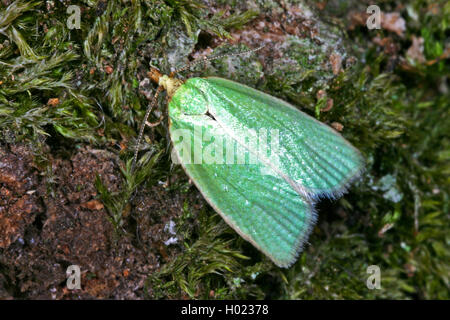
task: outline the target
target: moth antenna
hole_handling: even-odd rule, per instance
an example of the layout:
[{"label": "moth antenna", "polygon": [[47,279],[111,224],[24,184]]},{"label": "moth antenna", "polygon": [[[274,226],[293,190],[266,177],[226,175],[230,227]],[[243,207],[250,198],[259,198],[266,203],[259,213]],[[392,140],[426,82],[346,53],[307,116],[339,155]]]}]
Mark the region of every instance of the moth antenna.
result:
[{"label": "moth antenna", "polygon": [[260,46],[254,49],[250,49],[242,52],[227,54],[211,57],[209,58],[205,57],[197,59],[189,63],[183,67],[175,70],[176,71],[171,72],[170,76],[172,77],[176,74],[180,72],[184,71],[198,64],[207,62],[219,59],[226,57],[238,56],[258,51],[265,47],[265,45]]},{"label": "moth antenna", "polygon": [[159,86],[158,87],[152,100],[147,109],[143,120],[141,124],[137,141],[135,148],[132,165],[131,169],[132,173],[136,164],[139,150],[139,146],[141,142],[146,124],[149,116],[154,107],[157,103],[159,94],[163,89],[163,87]]}]

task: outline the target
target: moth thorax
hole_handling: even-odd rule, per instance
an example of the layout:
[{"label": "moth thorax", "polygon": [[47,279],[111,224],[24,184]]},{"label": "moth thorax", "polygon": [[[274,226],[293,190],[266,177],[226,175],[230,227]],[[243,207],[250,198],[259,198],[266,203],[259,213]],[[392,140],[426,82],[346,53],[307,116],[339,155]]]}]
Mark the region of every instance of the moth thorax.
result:
[{"label": "moth thorax", "polygon": [[183,81],[179,79],[168,77],[170,76],[164,75],[159,79],[159,85],[163,87],[166,90],[169,97],[172,97],[175,92],[183,83]]}]

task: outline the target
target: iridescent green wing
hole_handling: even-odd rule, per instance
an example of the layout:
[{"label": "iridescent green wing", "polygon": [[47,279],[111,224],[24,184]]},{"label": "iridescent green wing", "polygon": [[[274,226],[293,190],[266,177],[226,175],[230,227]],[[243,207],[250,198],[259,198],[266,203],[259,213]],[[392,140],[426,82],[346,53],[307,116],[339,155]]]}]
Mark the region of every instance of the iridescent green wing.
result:
[{"label": "iridescent green wing", "polygon": [[[359,154],[341,137],[332,130],[281,101],[249,88],[226,80],[213,78],[204,79],[192,78],[179,88],[169,104],[170,130],[175,152],[188,174],[209,203],[235,230],[273,260],[277,265],[286,267],[293,263],[314,222],[313,199],[321,194],[336,195],[361,168],[350,169],[352,161],[345,158],[351,156],[361,162]],[[314,144],[314,149],[304,146],[314,140],[307,134],[316,135],[322,143],[329,138],[345,148],[343,155],[330,158],[345,163],[338,165],[342,168],[330,178],[326,173],[335,170],[336,163],[331,171],[323,166],[315,166],[313,162],[318,155],[326,157],[330,150]],[[279,146],[271,145],[262,151],[258,142],[263,135],[260,130],[278,130]],[[270,134],[270,141],[275,140],[276,134]],[[198,154],[212,156],[199,159]],[[294,126],[301,126],[304,130],[300,130]]]},{"label": "iridescent green wing", "polygon": [[[315,216],[312,205],[301,197],[284,179],[264,173],[269,170],[262,162],[250,163],[247,158],[244,163],[226,164],[226,153],[223,153],[223,164],[211,163],[194,164],[194,156],[187,155],[189,149],[194,153],[194,139],[201,139],[201,134],[215,137],[213,142],[203,142],[196,152],[208,153],[212,145],[216,142],[216,152],[220,147],[219,140],[225,140],[229,143],[229,138],[223,130],[218,126],[216,121],[205,115],[179,115],[171,118],[171,125],[170,129],[175,155],[191,179],[208,202],[234,230],[269,257],[273,262],[282,267],[287,267],[294,262],[315,221]],[[174,109],[174,99],[169,106]],[[239,146],[235,144],[234,149],[238,150]]]},{"label": "iridescent green wing", "polygon": [[208,111],[228,132],[233,134],[237,140],[247,135],[250,129],[259,130],[263,128],[279,130],[279,148],[280,162],[278,169],[296,183],[298,187],[298,191],[308,198],[315,199],[322,196],[333,198],[341,196],[345,191],[351,181],[359,175],[363,167],[363,160],[359,151],[333,129],[302,112],[293,106],[281,100],[241,84],[226,79],[210,77],[212,78],[193,78],[187,82],[202,91],[207,99]]}]

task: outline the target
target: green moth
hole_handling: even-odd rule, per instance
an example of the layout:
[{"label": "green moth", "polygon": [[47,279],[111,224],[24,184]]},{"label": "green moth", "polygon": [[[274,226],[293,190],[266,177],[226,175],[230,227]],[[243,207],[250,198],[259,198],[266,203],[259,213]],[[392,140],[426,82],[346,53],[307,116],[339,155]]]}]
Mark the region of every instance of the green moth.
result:
[{"label": "green moth", "polygon": [[[315,203],[321,197],[336,198],[341,196],[352,181],[360,175],[363,167],[363,159],[360,153],[336,131],[299,110],[286,102],[239,83],[217,77],[191,78],[185,81],[152,70],[151,79],[159,84],[157,94],[164,88],[167,92],[169,99],[168,109],[170,134],[173,145],[173,159],[181,164],[190,178],[207,201],[235,231],[261,251],[280,267],[289,267],[296,259],[308,237],[316,220]],[[142,126],[139,139],[142,135]]]}]

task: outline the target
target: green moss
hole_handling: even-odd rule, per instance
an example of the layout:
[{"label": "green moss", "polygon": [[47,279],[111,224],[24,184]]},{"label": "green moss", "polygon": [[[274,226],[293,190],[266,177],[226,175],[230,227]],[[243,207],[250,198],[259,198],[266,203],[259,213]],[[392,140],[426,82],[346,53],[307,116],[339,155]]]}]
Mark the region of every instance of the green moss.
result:
[{"label": "green moss", "polygon": [[124,217],[127,215],[126,212],[129,208],[129,201],[138,186],[144,183],[154,183],[158,177],[155,167],[163,151],[155,145],[140,159],[138,164],[141,170],[137,171],[133,171],[131,158],[126,162],[125,167],[121,168],[122,180],[122,188],[119,192],[113,193],[103,184],[101,177],[97,176],[95,183],[100,198],[108,211],[110,220],[114,227],[117,235],[121,235],[124,222]]},{"label": "green moss", "polygon": [[[184,252],[175,259],[163,266],[160,271],[150,276],[146,286],[151,298],[179,298],[186,294],[189,298],[209,299],[213,298],[218,299],[232,298],[236,299],[245,297],[252,298],[264,298],[264,293],[255,285],[253,277],[267,268],[268,264],[261,264],[248,265],[244,261],[249,259],[242,255],[241,251],[237,249],[234,235],[230,229],[220,217],[204,210],[197,214],[191,212],[186,208],[184,214],[177,223],[178,227],[177,234],[184,235]],[[193,217],[198,221],[195,229],[185,220]]]}]

